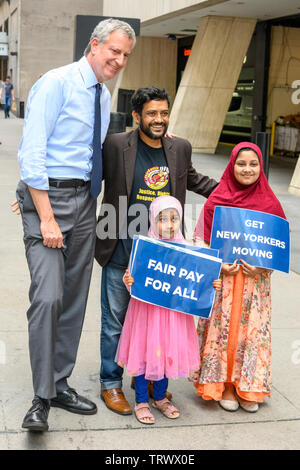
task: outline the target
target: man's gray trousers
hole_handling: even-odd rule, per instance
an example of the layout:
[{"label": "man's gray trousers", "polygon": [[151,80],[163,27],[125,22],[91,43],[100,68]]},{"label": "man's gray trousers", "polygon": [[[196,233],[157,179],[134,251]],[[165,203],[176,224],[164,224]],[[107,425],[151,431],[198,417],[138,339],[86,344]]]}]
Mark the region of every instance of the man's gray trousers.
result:
[{"label": "man's gray trousers", "polygon": [[96,229],[96,202],[91,197],[89,191],[89,185],[75,188],[63,188],[51,187],[48,192],[55,219],[59,226],[64,238],[64,248],[58,249],[49,248],[44,246],[40,228],[40,220],[33,203],[28,187],[24,182],[20,181],[17,188],[17,197],[21,211],[23,224],[26,255],[31,278],[31,283],[29,292],[30,306],[27,312],[29,337],[29,347],[33,381],[34,393],[42,398],[47,399],[55,397],[57,393],[68,388],[67,379],[71,374],[75,363],[85,312],[92,270]]}]

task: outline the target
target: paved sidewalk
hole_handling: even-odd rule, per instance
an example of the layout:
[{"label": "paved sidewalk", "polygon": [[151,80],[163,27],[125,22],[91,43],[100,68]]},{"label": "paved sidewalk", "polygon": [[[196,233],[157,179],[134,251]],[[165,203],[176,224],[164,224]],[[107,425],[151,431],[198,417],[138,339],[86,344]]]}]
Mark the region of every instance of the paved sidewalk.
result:
[{"label": "paved sidewalk", "polygon": [[[282,160],[272,161],[270,173],[271,185],[282,202],[289,218],[293,232],[292,271],[289,275],[274,272],[272,280],[273,314],[272,328],[273,342],[273,390],[271,399],[267,399],[256,414],[249,414],[240,409],[234,413],[225,412],[216,403],[203,401],[196,396],[192,385],[186,379],[170,380],[169,389],[174,393],[174,401],[181,411],[181,418],[173,421],[155,414],[157,420],[154,426],[143,426],[132,416],[123,417],[109,411],[99,397],[98,371],[99,367],[99,335],[100,321],[99,302],[100,268],[95,263],[85,322],[76,365],[69,384],[96,402],[98,406],[98,413],[93,416],[80,416],[57,409],[52,409],[49,418],[50,432],[39,435],[21,431],[21,423],[32,399],[31,373],[29,364],[26,311],[28,304],[29,277],[23,246],[21,220],[11,212],[9,204],[15,197],[15,188],[19,178],[19,170],[16,158],[18,144],[21,136],[23,121],[15,118],[4,120],[1,112],[0,121],[0,166],[1,175],[0,200],[1,229],[0,250],[1,261],[0,352],[0,449],[109,449],[113,450],[134,449],[154,450],[165,449],[175,450],[220,449],[300,449],[300,330],[299,309],[300,301],[299,216],[300,198],[288,194],[287,189],[295,162]],[[195,155],[193,159],[196,168],[211,176],[220,177],[228,159],[228,147],[221,147],[215,156]],[[125,378],[124,390],[132,406],[134,404],[134,394],[129,385],[129,379]],[[199,205],[199,198],[189,192],[188,201]]]}]

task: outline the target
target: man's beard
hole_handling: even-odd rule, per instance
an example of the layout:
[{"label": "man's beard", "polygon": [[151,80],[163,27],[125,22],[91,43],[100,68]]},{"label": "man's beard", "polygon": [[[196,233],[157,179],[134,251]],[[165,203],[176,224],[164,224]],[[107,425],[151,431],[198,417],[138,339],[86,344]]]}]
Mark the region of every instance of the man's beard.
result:
[{"label": "man's beard", "polygon": [[143,133],[153,140],[157,140],[162,138],[165,134],[167,131],[168,127],[167,125],[163,123],[162,126],[163,126],[163,130],[162,134],[158,135],[152,133],[150,126],[146,127],[144,125],[142,118],[141,118],[139,126]]}]

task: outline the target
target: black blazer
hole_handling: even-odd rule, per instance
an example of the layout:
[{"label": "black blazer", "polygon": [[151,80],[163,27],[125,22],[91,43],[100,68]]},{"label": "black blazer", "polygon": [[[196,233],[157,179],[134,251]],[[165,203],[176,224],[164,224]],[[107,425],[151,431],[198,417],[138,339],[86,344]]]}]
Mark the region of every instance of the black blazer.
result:
[{"label": "black blazer", "polygon": [[[104,195],[102,204],[109,204],[113,205],[116,211],[116,239],[96,240],[95,258],[101,266],[105,266],[109,261],[114,251],[118,238],[119,230],[122,225],[127,223],[127,212],[124,211],[119,214],[119,196],[126,196],[129,202],[133,182],[138,141],[138,129],[127,133],[119,133],[108,135],[103,146],[103,178],[105,182]],[[190,143],[184,139],[175,137],[162,139],[165,154],[170,174],[170,179],[171,195],[175,197],[180,201],[183,208],[185,203],[186,191],[187,189],[206,197],[208,197],[218,184],[215,180],[211,179],[196,172],[191,163],[192,148]],[[106,214],[99,216],[98,222],[106,216]]]}]

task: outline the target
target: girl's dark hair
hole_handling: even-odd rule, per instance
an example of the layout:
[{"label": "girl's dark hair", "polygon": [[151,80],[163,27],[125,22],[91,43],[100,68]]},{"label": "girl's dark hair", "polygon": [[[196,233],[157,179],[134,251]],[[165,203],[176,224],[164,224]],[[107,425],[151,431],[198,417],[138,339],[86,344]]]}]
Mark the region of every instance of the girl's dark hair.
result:
[{"label": "girl's dark hair", "polygon": [[131,99],[132,109],[134,111],[141,115],[143,107],[143,105],[149,101],[154,100],[167,100],[169,107],[170,101],[168,94],[165,89],[159,89],[153,86],[152,87],[140,88],[136,90]]},{"label": "girl's dark hair", "polygon": [[253,148],[249,147],[244,147],[240,149],[236,156],[236,159],[240,153],[244,151],[252,151],[257,155],[258,159],[259,157],[257,153]]}]

